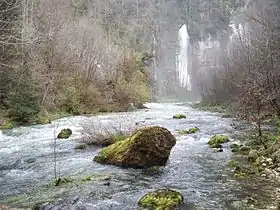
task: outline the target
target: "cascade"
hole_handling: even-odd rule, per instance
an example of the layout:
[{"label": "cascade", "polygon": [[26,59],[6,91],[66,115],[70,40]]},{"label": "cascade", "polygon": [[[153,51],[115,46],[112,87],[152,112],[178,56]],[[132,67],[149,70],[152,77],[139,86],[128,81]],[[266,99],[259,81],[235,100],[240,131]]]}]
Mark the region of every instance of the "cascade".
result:
[{"label": "cascade", "polygon": [[187,91],[191,91],[191,83],[189,63],[188,56],[188,50],[190,42],[190,37],[189,37],[186,24],[184,24],[179,30],[178,34],[179,38],[179,52],[177,56],[176,70],[178,71],[179,78],[180,84],[182,87],[186,87]]}]

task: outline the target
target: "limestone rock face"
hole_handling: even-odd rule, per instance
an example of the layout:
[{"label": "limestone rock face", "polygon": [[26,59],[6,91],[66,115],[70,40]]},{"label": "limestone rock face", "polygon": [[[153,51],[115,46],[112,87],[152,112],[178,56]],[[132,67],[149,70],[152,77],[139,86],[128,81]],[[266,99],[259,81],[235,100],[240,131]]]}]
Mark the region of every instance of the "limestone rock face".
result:
[{"label": "limestone rock face", "polygon": [[169,158],[170,152],[173,147],[176,143],[175,137],[165,128],[157,126],[150,127],[142,128],[138,130],[130,137],[125,140],[117,142],[101,150],[98,155],[93,160],[102,164],[107,164],[116,165],[124,167],[141,168],[156,166],[164,166]]}]

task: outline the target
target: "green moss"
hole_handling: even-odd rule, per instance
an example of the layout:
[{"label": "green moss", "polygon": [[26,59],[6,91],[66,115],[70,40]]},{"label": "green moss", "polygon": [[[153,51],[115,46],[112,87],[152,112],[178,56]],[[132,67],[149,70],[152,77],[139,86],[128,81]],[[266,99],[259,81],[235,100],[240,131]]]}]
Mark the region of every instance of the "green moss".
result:
[{"label": "green moss", "polygon": [[195,128],[189,128],[191,129],[187,130],[182,129],[177,132],[181,135],[192,134],[198,132],[200,129],[197,127],[193,127]]},{"label": "green moss", "polygon": [[69,138],[72,134],[72,130],[67,128],[68,129],[62,129],[58,135],[57,138],[61,139],[65,139]]},{"label": "green moss", "polygon": [[234,160],[230,160],[227,164],[228,167],[232,168],[236,168],[238,164],[237,161]]},{"label": "green moss", "polygon": [[155,191],[147,194],[140,199],[138,203],[139,206],[144,208],[151,209],[159,210],[172,209],[179,206],[181,204],[182,204],[184,200],[182,195],[180,193],[173,190],[167,189],[162,189]]},{"label": "green moss", "polygon": [[231,149],[238,149],[239,147],[239,145],[235,143],[232,143],[230,146]]},{"label": "green moss", "polygon": [[113,143],[114,143],[125,140],[127,137],[126,135],[122,134],[117,134],[113,136]]},{"label": "green moss", "polygon": [[7,203],[12,204],[17,202],[22,199],[20,198],[22,197],[16,196],[10,196],[12,197],[8,197],[5,201]]},{"label": "green moss", "polygon": [[181,135],[185,135],[188,134],[188,131],[183,129],[181,129],[177,132]]},{"label": "green moss", "polygon": [[182,119],[187,117],[183,114],[177,114],[173,116],[173,119]]},{"label": "green moss", "polygon": [[3,121],[5,122],[0,125],[0,129],[12,129],[14,127],[14,123],[12,121],[6,120],[8,121]]},{"label": "green moss", "polygon": [[59,186],[64,184],[71,183],[75,180],[74,179],[70,177],[63,177],[59,178],[52,180],[50,184],[46,185],[50,187],[53,186]]},{"label": "green moss", "polygon": [[90,174],[92,175],[88,175],[84,177],[80,178],[79,182],[82,183],[90,181],[106,181],[111,180],[112,177],[108,175],[100,174]]},{"label": "green moss", "polygon": [[222,144],[228,142],[229,142],[229,140],[228,136],[222,135],[216,135],[212,137],[211,138],[208,142],[208,144],[210,147],[214,147],[212,146]]},{"label": "green moss", "polygon": [[188,130],[189,135],[190,134],[198,132],[200,129],[197,127],[195,127]]}]

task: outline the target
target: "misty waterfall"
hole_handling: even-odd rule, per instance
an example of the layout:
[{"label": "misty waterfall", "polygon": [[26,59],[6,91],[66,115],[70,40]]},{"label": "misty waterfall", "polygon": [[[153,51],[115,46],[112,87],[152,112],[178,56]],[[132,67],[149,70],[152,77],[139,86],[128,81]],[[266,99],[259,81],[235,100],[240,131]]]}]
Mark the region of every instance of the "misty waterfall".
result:
[{"label": "misty waterfall", "polygon": [[190,72],[188,54],[188,50],[190,42],[190,37],[189,37],[186,24],[184,24],[179,30],[178,37],[179,35],[179,52],[177,56],[176,70],[178,71],[180,84],[182,87],[186,87],[188,91],[191,91],[191,83]]}]

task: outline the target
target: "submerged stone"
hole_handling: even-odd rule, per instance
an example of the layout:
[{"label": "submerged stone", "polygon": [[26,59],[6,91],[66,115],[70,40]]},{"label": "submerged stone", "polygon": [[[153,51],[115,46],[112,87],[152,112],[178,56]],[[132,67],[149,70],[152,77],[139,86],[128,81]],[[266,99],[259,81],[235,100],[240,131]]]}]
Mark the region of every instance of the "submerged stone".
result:
[{"label": "submerged stone", "polygon": [[172,209],[176,207],[177,207],[184,202],[184,199],[181,193],[175,191],[170,189],[160,189],[149,193],[144,196],[139,200],[138,205],[146,209],[155,209],[157,210]]},{"label": "submerged stone", "polygon": [[173,116],[173,119],[183,119],[187,117],[183,114],[177,114]]},{"label": "submerged stone", "polygon": [[108,164],[121,166],[125,167],[142,168],[156,166],[164,166],[169,158],[170,152],[173,147],[176,143],[175,137],[165,128],[157,126],[150,127],[142,128],[135,132],[135,134],[125,140],[117,142],[101,150],[98,155],[94,157],[94,161],[103,164]]},{"label": "submerged stone", "polygon": [[77,144],[74,149],[77,150],[83,150],[87,148],[87,145],[85,144]]},{"label": "submerged stone", "polygon": [[57,138],[62,139],[68,139],[72,134],[72,130],[67,128],[68,129],[62,129],[58,135]]}]

